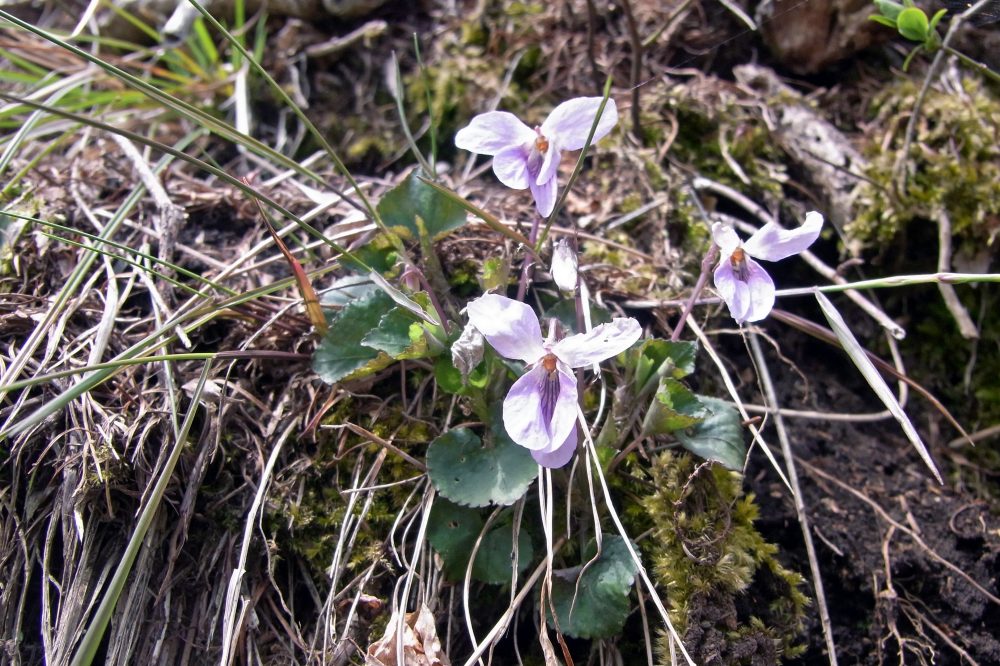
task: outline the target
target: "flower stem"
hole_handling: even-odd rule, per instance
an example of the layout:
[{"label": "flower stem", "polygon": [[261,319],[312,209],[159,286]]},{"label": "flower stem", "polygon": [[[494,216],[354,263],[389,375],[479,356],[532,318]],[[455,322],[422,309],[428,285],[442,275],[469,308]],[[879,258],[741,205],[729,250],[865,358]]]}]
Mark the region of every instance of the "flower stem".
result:
[{"label": "flower stem", "polygon": [[526,254],[522,263],[517,295],[517,300],[523,302],[525,297],[528,284],[528,277],[533,258],[537,256],[540,248],[536,242],[538,235],[541,217],[537,214],[534,218],[528,240],[530,244],[526,250]]},{"label": "flower stem", "polygon": [[702,261],[701,270],[695,286],[688,300],[686,301],[678,322],[671,335],[671,341],[678,341],[682,332],[686,321],[705,285],[709,274],[718,256],[719,250],[718,246],[713,242],[711,246]]}]

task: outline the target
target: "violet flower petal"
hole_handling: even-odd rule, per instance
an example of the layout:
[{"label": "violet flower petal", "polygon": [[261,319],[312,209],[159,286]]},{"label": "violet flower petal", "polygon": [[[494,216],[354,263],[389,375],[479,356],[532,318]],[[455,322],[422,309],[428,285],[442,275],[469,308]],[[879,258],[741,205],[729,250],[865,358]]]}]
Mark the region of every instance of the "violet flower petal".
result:
[{"label": "violet flower petal", "polygon": [[561,159],[561,154],[559,148],[553,139],[550,143],[549,148],[546,152],[537,176],[536,183],[543,184],[556,177]]},{"label": "violet flower petal", "polygon": [[510,112],[494,111],[477,115],[471,120],[470,124],[457,132],[455,138],[456,147],[476,153],[489,155],[493,155],[505,148],[515,145],[530,145],[534,140],[536,133]]},{"label": "violet flower petal", "polygon": [[537,365],[519,378],[512,386],[503,402],[503,420],[505,429],[513,441],[519,445],[534,451],[547,450],[551,445],[550,424],[541,407],[542,401],[542,386],[547,380],[548,371],[541,365]]},{"label": "violet flower petal", "polygon": [[501,355],[507,358],[518,359],[528,363],[536,362],[545,355],[540,327],[537,317],[528,305],[497,294],[486,294],[468,303],[467,310],[470,322],[481,332],[493,348]]},{"label": "violet flower petal", "polygon": [[555,206],[557,191],[557,178],[552,178],[547,183],[541,184],[536,184],[533,180],[529,179],[529,186],[536,203],[536,208],[539,214],[543,217],[548,217],[552,212]]},{"label": "violet flower petal", "polygon": [[747,254],[762,260],[777,261],[799,253],[808,248],[819,236],[823,223],[823,216],[815,211],[808,212],[802,225],[795,229],[785,229],[774,223],[768,223],[756,232],[745,242],[743,247]]},{"label": "violet flower petal", "polygon": [[570,336],[559,341],[551,348],[553,353],[570,367],[575,368],[585,367],[600,362],[617,355],[632,346],[642,334],[642,328],[634,318],[617,318],[608,323],[599,325],[588,332]]},{"label": "violet flower petal", "polygon": [[579,405],[577,385],[577,378],[568,368],[560,364],[556,373],[560,386],[558,398],[550,422],[550,439],[551,443],[564,442],[575,426],[579,409]]},{"label": "violet flower petal", "polygon": [[552,468],[560,468],[565,466],[571,459],[577,448],[577,428],[575,423],[574,426],[568,437],[559,445],[550,451],[532,451],[531,453],[536,462],[543,467]]},{"label": "violet flower petal", "polygon": [[748,304],[745,321],[752,322],[762,320],[770,313],[775,301],[775,287],[771,278],[761,265],[752,259],[746,258],[748,277],[746,284],[748,291]]},{"label": "violet flower petal", "polygon": [[716,269],[713,276],[716,289],[727,305],[734,320],[740,323],[746,321],[750,308],[750,300],[749,289],[746,283],[738,279],[733,272],[730,261],[724,259]]},{"label": "violet flower petal", "polygon": [[715,222],[712,226],[712,232],[713,240],[718,247],[723,261],[728,261],[732,254],[741,244],[739,237],[731,227],[720,222]]},{"label": "violet flower petal", "polygon": [[528,152],[522,145],[514,145],[503,149],[496,153],[493,159],[493,170],[498,179],[507,187],[518,190],[529,188],[530,177],[528,169]]},{"label": "violet flower petal", "polygon": [[[570,373],[557,370],[554,377],[550,377],[544,366],[539,364],[520,377],[512,386],[503,403],[503,420],[506,431],[514,442],[533,451],[553,450],[553,442],[564,442],[574,426],[578,408],[577,400],[576,378]],[[554,398],[554,402],[545,403]],[[551,409],[551,415],[545,408]],[[549,382],[557,382],[554,386]]]},{"label": "violet flower petal", "polygon": [[[540,129],[542,135],[557,142],[561,150],[579,150],[584,146],[602,100],[602,97],[583,97],[569,100],[558,105],[545,120]],[[593,140],[595,142],[607,135],[618,122],[617,108],[614,100],[609,98],[597,126]]]}]

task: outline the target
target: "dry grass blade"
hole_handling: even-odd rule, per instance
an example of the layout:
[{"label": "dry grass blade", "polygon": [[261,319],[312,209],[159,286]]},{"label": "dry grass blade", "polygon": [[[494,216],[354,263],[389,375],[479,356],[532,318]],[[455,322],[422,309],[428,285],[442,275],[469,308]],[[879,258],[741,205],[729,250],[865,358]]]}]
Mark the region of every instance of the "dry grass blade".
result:
[{"label": "dry grass blade", "polygon": [[[793,487],[793,501],[805,544],[816,597],[816,602],[826,645],[830,666],[837,666],[837,654],[823,582],[804,500],[789,439],[781,413],[779,409],[774,415],[775,428],[788,471],[788,477]],[[749,337],[750,346],[766,397],[768,404],[778,408],[778,399],[767,363],[760,344],[757,334],[751,333]]]},{"label": "dry grass blade", "polygon": [[[326,334],[327,328],[326,318],[321,308],[318,297],[305,270],[288,248],[275,229],[264,208],[260,201],[255,199],[256,205],[270,235],[292,269],[309,318],[320,337]],[[250,188],[250,181],[244,177],[243,182]]]},{"label": "dry grass blade", "polygon": [[204,366],[193,396],[193,400],[170,453],[144,505],[124,553],[112,577],[93,618],[89,621],[87,630],[71,661],[71,666],[83,666],[92,663],[102,640],[105,631],[147,532],[155,516],[177,463],[187,443],[187,438],[198,410],[200,397],[205,387],[212,365],[211,361],[207,361]]},{"label": "dry grass blade", "polygon": [[905,434],[939,482],[943,485],[943,480],[919,434],[897,400],[892,391],[869,358],[866,351],[857,340],[831,301],[820,292],[816,292],[816,297],[822,310],[843,348],[875,393],[900,424]]}]

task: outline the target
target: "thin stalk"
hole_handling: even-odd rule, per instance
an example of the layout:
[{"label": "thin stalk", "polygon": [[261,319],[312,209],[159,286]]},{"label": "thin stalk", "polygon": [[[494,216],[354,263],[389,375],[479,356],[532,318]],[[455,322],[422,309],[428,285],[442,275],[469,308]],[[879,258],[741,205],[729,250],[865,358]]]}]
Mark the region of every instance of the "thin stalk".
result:
[{"label": "thin stalk", "polygon": [[947,53],[955,57],[966,66],[976,71],[980,74],[990,79],[996,83],[1000,83],[1000,75],[981,62],[974,60],[965,54],[958,51],[945,43],[941,48]]},{"label": "thin stalk", "polygon": [[437,146],[437,131],[438,125],[434,110],[433,98],[431,93],[430,80],[426,67],[422,59],[417,32],[413,34],[414,45],[414,52],[421,75],[425,91],[425,96],[427,111],[429,119],[429,128],[430,152],[431,156],[430,161],[432,170],[430,175],[436,178]]},{"label": "thin stalk", "polygon": [[308,354],[267,350],[244,350],[238,351],[204,352],[187,352],[135,357],[87,365],[49,373],[11,383],[0,389],[0,395],[17,390],[48,383],[54,380],[106,369],[121,369],[129,366],[172,361],[258,359],[264,358],[291,361],[307,361],[313,357]]},{"label": "thin stalk", "polygon": [[412,153],[423,171],[431,177],[435,177],[434,167],[430,164],[420,150],[410,129],[406,115],[403,94],[403,86],[401,73],[395,52],[393,52],[391,60],[393,69],[395,85],[390,88],[390,92],[394,99],[402,130]]}]

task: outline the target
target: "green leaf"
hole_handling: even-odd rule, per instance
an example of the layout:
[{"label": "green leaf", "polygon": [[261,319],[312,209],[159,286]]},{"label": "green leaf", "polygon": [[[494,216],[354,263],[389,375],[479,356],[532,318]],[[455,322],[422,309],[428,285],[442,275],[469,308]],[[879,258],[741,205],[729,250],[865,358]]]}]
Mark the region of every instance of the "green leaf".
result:
[{"label": "green leaf", "polygon": [[[509,584],[512,579],[513,528],[511,522],[507,520],[491,529],[485,536],[478,550],[472,572],[473,578],[491,584]],[[523,572],[530,564],[534,555],[530,536],[522,529],[518,535],[518,573]],[[471,552],[474,543],[467,552]]]},{"label": "green leaf", "polygon": [[871,15],[868,17],[870,21],[871,20],[891,28],[896,29],[897,25],[895,19],[891,19],[881,15]]},{"label": "green leaf", "polygon": [[[564,634],[579,638],[604,638],[614,636],[620,632],[631,609],[629,597],[636,569],[625,542],[619,536],[606,536],[603,541],[600,557],[588,566],[555,572],[552,581],[552,602],[558,622],[558,629]],[[591,558],[596,549],[592,541],[588,550]],[[555,628],[552,618],[549,613],[549,624]]]},{"label": "green leaf", "polygon": [[521,497],[538,474],[538,466],[528,451],[512,442],[500,426],[500,433],[495,426],[488,442],[483,442],[475,433],[465,428],[457,428],[437,438],[430,445],[426,455],[428,471],[432,482],[441,495],[456,503],[466,506],[510,505]]},{"label": "green leaf", "polygon": [[675,436],[684,448],[703,458],[720,462],[728,468],[737,471],[742,470],[746,456],[746,448],[744,441],[740,414],[734,407],[719,399],[703,396],[697,396],[700,403],[710,411],[710,415],[703,421],[686,430],[676,431]]},{"label": "green leaf", "polygon": [[891,0],[874,0],[880,14],[891,21],[887,25],[895,27],[897,17],[907,6]]},{"label": "green leaf", "polygon": [[403,182],[384,195],[376,208],[386,225],[404,237],[412,240],[421,237],[417,217],[421,219],[429,236],[433,239],[461,226],[467,221],[465,209],[420,179],[418,170],[409,174]]},{"label": "green leaf", "polygon": [[320,299],[322,304],[328,306],[344,306],[375,293],[379,288],[368,277],[359,275],[347,275],[338,279],[329,287],[323,290]]},{"label": "green leaf", "polygon": [[[439,497],[435,502],[428,520],[427,538],[441,558],[445,575],[451,582],[464,580],[469,558],[484,524],[479,510],[460,506]],[[477,580],[492,584],[508,584],[511,580],[513,535],[510,513],[502,514],[484,537],[479,547],[471,575]],[[529,566],[533,558],[533,550],[530,536],[523,529],[518,536],[518,569],[520,573]]]},{"label": "green leaf", "polygon": [[442,558],[444,574],[452,581],[463,580],[471,550],[484,524],[479,511],[459,506],[439,497],[432,507],[427,526],[427,539]]},{"label": "green leaf", "polygon": [[488,375],[486,364],[481,364],[470,372],[467,383],[463,385],[461,371],[455,367],[450,357],[446,354],[438,357],[434,366],[435,380],[439,388],[449,393],[461,395],[471,395],[474,391],[483,389],[487,383]]},{"label": "green leaf", "polygon": [[679,381],[670,377],[663,377],[660,381],[658,390],[652,401],[644,419],[642,432],[644,436],[666,434],[693,426],[703,421],[710,413],[694,393]]},{"label": "green leaf", "polygon": [[646,340],[640,347],[635,366],[635,382],[638,389],[637,394],[641,394],[647,390],[651,390],[651,383],[658,377],[672,377],[676,379],[681,379],[693,373],[695,368],[695,360],[698,347],[696,342],[690,341],[671,341],[656,339]]},{"label": "green leaf", "polygon": [[397,307],[381,317],[376,328],[372,330],[362,339],[361,344],[383,352],[395,359],[409,359],[422,357],[427,348],[427,343],[424,337],[422,328],[411,314],[404,310]]},{"label": "green leaf", "polygon": [[377,291],[345,306],[333,321],[313,356],[313,369],[324,382],[333,383],[350,376],[364,376],[385,367],[392,362],[391,357],[379,354],[378,350],[363,344],[365,337],[378,327],[382,317],[395,307],[393,300],[383,292]]},{"label": "green leaf", "polygon": [[897,28],[900,34],[907,39],[917,42],[923,42],[927,40],[929,33],[929,22],[927,17],[923,10],[915,7],[907,7],[901,11],[897,17]]},{"label": "green leaf", "polygon": [[946,9],[939,9],[933,16],[930,20],[929,27],[929,31],[933,33],[936,31],[937,26],[941,20],[947,14],[948,10]]}]

